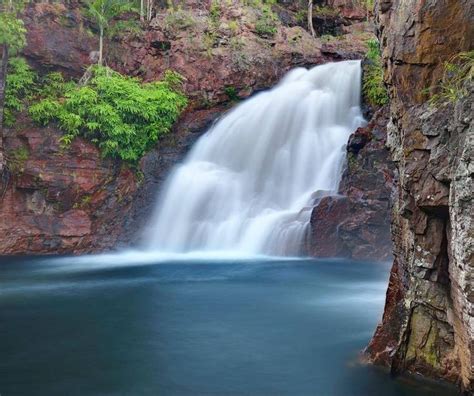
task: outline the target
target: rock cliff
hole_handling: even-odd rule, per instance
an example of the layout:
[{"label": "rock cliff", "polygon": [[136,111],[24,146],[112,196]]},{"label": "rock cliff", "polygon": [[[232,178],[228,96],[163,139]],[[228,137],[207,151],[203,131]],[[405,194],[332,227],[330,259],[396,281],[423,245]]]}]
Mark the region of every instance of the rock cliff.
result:
[{"label": "rock cliff", "polygon": [[347,147],[347,158],[345,168],[339,188],[339,193],[335,196],[324,196],[316,200],[317,204],[312,212],[310,232],[308,238],[308,254],[319,257],[345,257],[358,260],[388,261],[391,257],[392,246],[390,232],[390,198],[394,181],[394,172],[393,165],[389,158],[389,151],[385,148],[386,138],[386,126],[388,122],[388,107],[383,107],[376,112],[366,127],[360,128],[350,137]]},{"label": "rock cliff", "polygon": [[472,194],[474,125],[473,120],[474,101],[473,88],[468,86],[469,94],[455,103],[440,104],[434,107],[427,103],[427,87],[434,93],[444,70],[444,63],[460,52],[474,48],[474,3],[469,0],[408,0],[380,0],[377,5],[378,26],[391,101],[390,112],[391,120],[388,127],[388,144],[399,173],[398,190],[393,202],[392,231],[395,258],[390,277],[384,316],[367,350],[373,362],[390,366],[393,373],[406,372],[418,373],[458,383],[468,393],[474,391],[473,355],[474,351],[474,296],[472,290],[474,267],[474,249]]}]

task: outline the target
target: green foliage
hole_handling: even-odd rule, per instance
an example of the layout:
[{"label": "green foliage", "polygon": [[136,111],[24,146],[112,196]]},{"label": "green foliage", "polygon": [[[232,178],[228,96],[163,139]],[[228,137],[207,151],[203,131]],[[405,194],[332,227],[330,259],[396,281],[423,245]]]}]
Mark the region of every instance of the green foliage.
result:
[{"label": "green foliage", "polygon": [[135,10],[134,4],[127,0],[88,0],[87,4],[89,9],[87,11],[90,17],[102,28],[107,27],[110,21],[114,18],[125,12]]},{"label": "green foliage", "polygon": [[212,0],[209,13],[211,21],[214,25],[217,25],[219,23],[221,16],[221,6],[218,0]]},{"label": "green foliage", "polygon": [[232,20],[228,22],[228,26],[231,32],[231,34],[235,36],[238,33],[239,29],[239,25],[237,21],[233,20]]},{"label": "green foliage", "polygon": [[51,72],[40,78],[36,90],[36,97],[43,98],[53,98],[63,97],[67,91],[71,90],[75,87],[75,83],[71,81],[65,82],[63,75],[59,72]]},{"label": "green foliage", "polygon": [[14,3],[7,0],[0,0],[0,46],[7,45],[12,52],[16,52],[24,47],[26,43],[26,36],[25,38],[26,30],[23,21],[17,17],[18,12],[23,8],[24,2],[20,0],[16,0]]},{"label": "green foliage", "polygon": [[383,81],[383,71],[379,46],[379,44],[377,40],[372,39],[367,42],[368,47],[368,51],[366,55],[368,62],[364,69],[363,88],[363,92],[368,103],[374,106],[381,106],[387,104],[389,99],[388,94]]},{"label": "green foliage", "polygon": [[99,28],[99,58],[98,62],[101,66],[103,62],[103,40],[106,29],[108,27],[111,20],[125,12],[135,10],[134,4],[127,0],[87,0],[88,9],[87,10],[88,15],[96,22]]},{"label": "green foliage", "polygon": [[259,36],[266,38],[273,37],[277,31],[277,18],[269,6],[267,6],[262,8],[261,16],[258,19],[255,26],[256,32]]},{"label": "green foliage", "polygon": [[468,85],[474,81],[474,51],[467,52],[462,52],[454,56],[450,61],[445,63],[445,69],[441,83],[437,88],[438,92],[430,98],[430,103],[433,105],[449,102],[455,102],[468,94]]},{"label": "green foliage", "polygon": [[360,4],[367,10],[371,12],[372,12],[374,8],[375,0],[359,0]]},{"label": "green foliage", "polygon": [[5,105],[5,119],[4,121],[6,126],[13,126],[15,120],[14,113],[24,110],[24,100],[28,98],[33,94],[36,75],[23,58],[11,58],[8,65],[9,71],[6,78]]},{"label": "green foliage", "polygon": [[225,87],[224,91],[228,97],[230,101],[238,101],[239,99],[237,89],[233,86],[228,86],[226,87]]},{"label": "green foliage", "polygon": [[272,10],[272,6],[278,2],[275,0],[243,0],[243,4],[250,7],[256,9],[259,14],[255,27],[256,33],[260,36],[264,38],[268,38],[273,37],[277,30],[277,24],[278,18]]},{"label": "green foliage", "polygon": [[66,133],[62,139],[63,144],[69,145],[76,136],[82,136],[97,144],[105,156],[117,158],[134,163],[156,142],[159,137],[169,132],[174,123],[187,103],[187,99],[179,89],[183,79],[179,74],[169,71],[161,82],[141,83],[138,79],[124,76],[106,67],[97,66],[92,69],[92,77],[86,86],[77,86],[66,91],[63,98],[56,99],[46,98],[30,107],[30,114],[33,120],[42,125],[55,120]]},{"label": "green foliage", "polygon": [[142,28],[138,20],[119,20],[112,24],[108,29],[107,36],[116,39],[121,39],[126,36],[137,38],[143,33]]},{"label": "green foliage", "polygon": [[307,20],[307,16],[308,12],[306,8],[296,11],[295,18],[297,22],[297,23],[301,24],[306,22]]}]

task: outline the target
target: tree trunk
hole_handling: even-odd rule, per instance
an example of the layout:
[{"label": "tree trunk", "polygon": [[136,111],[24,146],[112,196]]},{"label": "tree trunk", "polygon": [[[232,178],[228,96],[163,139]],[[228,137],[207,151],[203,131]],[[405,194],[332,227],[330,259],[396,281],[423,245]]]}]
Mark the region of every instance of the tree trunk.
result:
[{"label": "tree trunk", "polygon": [[150,21],[152,17],[153,0],[147,0],[148,11],[147,14],[147,20]]},{"label": "tree trunk", "polygon": [[140,5],[140,21],[143,22],[144,20],[144,0],[141,0]]},{"label": "tree trunk", "polygon": [[313,0],[308,0],[308,8],[307,17],[308,29],[313,38],[314,36],[315,38],[315,33],[313,25]]},{"label": "tree trunk", "polygon": [[99,59],[98,64],[102,66],[103,62],[103,41],[104,31],[103,26],[100,26],[100,30],[99,45]]},{"label": "tree trunk", "polygon": [[7,44],[3,44],[2,57],[0,72],[0,134],[1,132],[0,139],[0,148],[2,147],[3,141],[3,134],[4,112],[5,98],[6,84],[7,84],[6,80],[8,68],[9,53],[9,49]]}]

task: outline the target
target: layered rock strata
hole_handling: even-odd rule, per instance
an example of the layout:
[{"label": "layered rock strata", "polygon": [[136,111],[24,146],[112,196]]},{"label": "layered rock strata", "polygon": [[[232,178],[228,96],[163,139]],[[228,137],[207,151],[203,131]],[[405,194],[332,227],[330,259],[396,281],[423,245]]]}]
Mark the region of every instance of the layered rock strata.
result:
[{"label": "layered rock strata", "polygon": [[472,50],[474,46],[474,4],[471,0],[422,1],[380,0],[377,5],[379,32],[391,102],[391,121],[388,128],[388,144],[399,173],[398,192],[394,198],[392,224],[395,258],[391,273],[383,319],[367,350],[373,362],[390,366],[393,373],[413,372],[458,383],[468,394],[474,390],[473,354],[474,350],[474,309],[473,278],[474,274],[473,187],[474,91],[470,86],[468,95],[454,103],[439,104],[434,107],[427,103],[427,87],[434,93],[444,71],[444,63],[460,52]]}]

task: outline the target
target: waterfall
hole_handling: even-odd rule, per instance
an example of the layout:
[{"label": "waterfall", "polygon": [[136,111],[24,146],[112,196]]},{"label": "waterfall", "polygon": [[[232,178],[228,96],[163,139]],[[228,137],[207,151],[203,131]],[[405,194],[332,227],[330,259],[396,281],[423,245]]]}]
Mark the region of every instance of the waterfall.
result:
[{"label": "waterfall", "polygon": [[318,66],[311,69],[298,68],[289,72],[278,85],[245,101],[227,114],[199,139],[183,163],[177,166],[170,175],[160,195],[150,223],[145,232],[147,249],[167,252],[218,251],[234,251],[246,254],[299,255],[309,223],[315,192],[321,190],[333,192],[337,191],[348,138],[353,131],[364,123],[360,107],[360,90],[361,70],[359,61],[346,61]]}]

